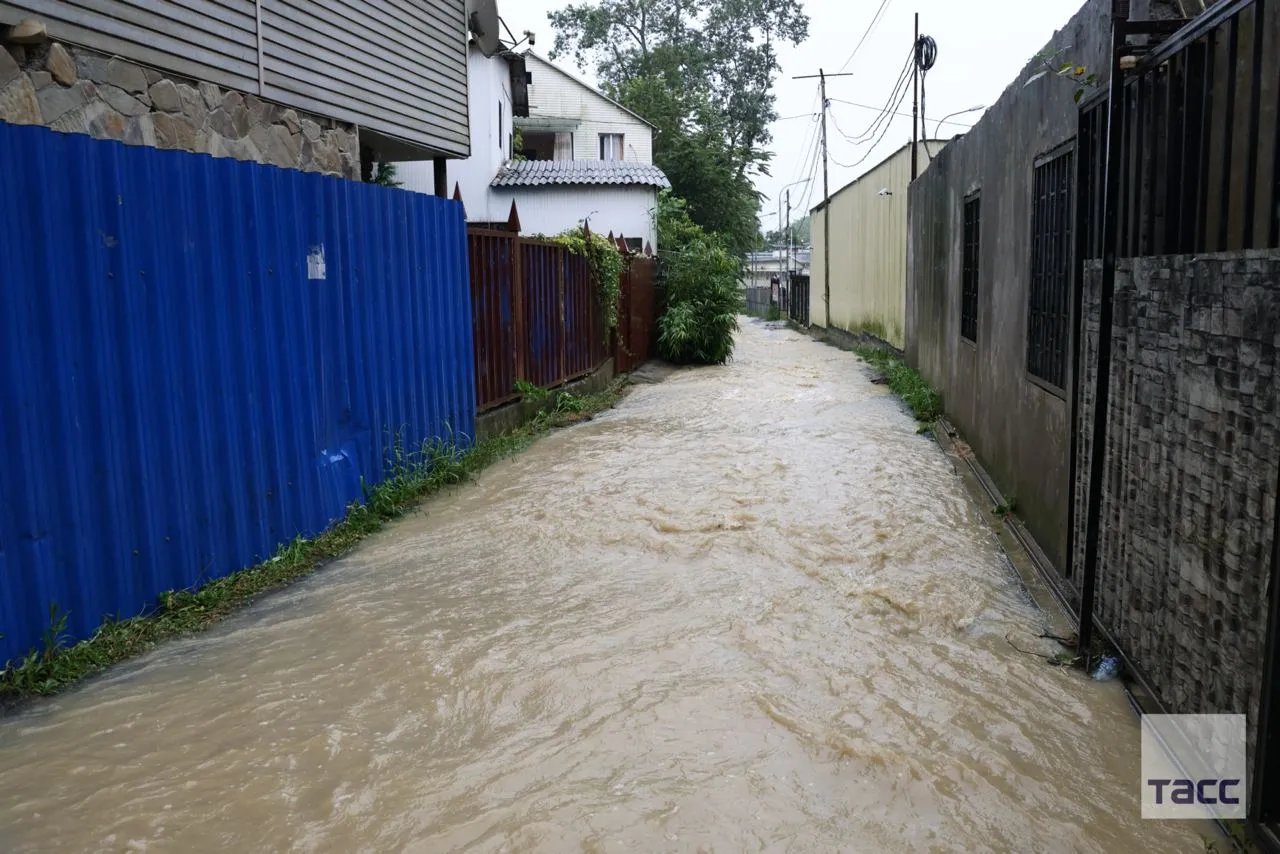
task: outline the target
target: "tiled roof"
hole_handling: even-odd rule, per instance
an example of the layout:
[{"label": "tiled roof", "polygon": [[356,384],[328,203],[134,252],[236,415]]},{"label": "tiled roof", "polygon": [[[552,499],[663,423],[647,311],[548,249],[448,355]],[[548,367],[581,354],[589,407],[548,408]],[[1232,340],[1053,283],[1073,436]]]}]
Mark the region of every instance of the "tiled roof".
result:
[{"label": "tiled roof", "polygon": [[534,161],[513,161],[503,167],[491,183],[492,187],[522,187],[552,185],[580,185],[651,186],[663,189],[671,186],[663,172],[656,166],[629,161],[571,160],[538,160]]}]

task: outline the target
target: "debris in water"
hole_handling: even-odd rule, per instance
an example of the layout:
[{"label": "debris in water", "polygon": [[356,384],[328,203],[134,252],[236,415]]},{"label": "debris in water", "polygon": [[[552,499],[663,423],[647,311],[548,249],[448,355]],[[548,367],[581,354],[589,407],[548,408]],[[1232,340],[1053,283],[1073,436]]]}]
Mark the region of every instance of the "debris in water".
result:
[{"label": "debris in water", "polygon": [[1091,675],[1094,680],[1099,681],[1109,681],[1115,678],[1119,675],[1121,668],[1121,664],[1118,658],[1104,655]]}]

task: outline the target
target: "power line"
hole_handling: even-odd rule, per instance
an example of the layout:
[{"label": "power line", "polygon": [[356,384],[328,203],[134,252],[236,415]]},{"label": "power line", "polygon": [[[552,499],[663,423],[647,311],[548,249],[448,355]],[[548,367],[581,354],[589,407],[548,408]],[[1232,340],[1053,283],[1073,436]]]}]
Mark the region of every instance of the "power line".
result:
[{"label": "power line", "polygon": [[838,71],[843,71],[851,62],[865,42],[885,11],[891,0],[881,0],[880,5],[863,35],[853,50],[848,57],[840,67]]},{"label": "power line", "polygon": [[[892,125],[892,118],[884,126],[880,135],[863,156],[859,160],[852,164],[848,164],[845,168],[856,168],[866,161],[877,148],[884,139]],[[897,110],[905,100],[907,92],[904,89],[902,96],[892,112],[896,113]]]},{"label": "power line", "polygon": [[[879,114],[864,131],[855,137],[851,136],[840,130],[837,123],[837,129],[850,143],[859,144],[874,136],[879,130],[882,123],[893,110],[893,103],[905,90],[906,83],[909,78],[911,57],[909,56],[900,73],[899,77],[883,107],[879,109]],[[835,117],[833,112],[832,117],[833,123],[835,123]]]},{"label": "power line", "polygon": [[[819,79],[819,95],[821,102],[821,137],[823,190],[824,204],[829,202],[829,148],[827,128],[827,118],[830,106],[827,97],[826,85],[828,76],[821,66],[817,75],[806,75],[798,76],[793,79],[810,79],[815,76]],[[830,217],[824,217],[823,223],[824,231],[824,301],[826,305],[826,326],[829,327],[831,322],[830,295]],[[853,74],[837,72],[830,77],[849,77]]]},{"label": "power line", "polygon": [[[802,146],[802,150],[807,150],[812,143],[813,139],[816,135],[817,131],[817,122],[815,121],[810,129],[810,136],[808,141]],[[793,177],[797,179],[801,176],[799,171]],[[802,160],[800,164],[802,170],[804,161]],[[818,102],[818,97],[815,97],[815,102]]]},{"label": "power line", "polygon": [[[833,102],[869,110],[883,111],[884,107],[877,107],[870,105],[843,100],[835,98],[828,99]],[[948,125],[970,129],[974,126],[972,123],[961,122],[945,119],[937,123],[940,125]],[[910,114],[905,112],[896,112],[894,115],[905,117],[910,117]]]},{"label": "power line", "polygon": [[805,172],[807,168],[805,164],[812,158],[812,151],[816,149],[817,135],[817,122],[815,121],[810,129],[810,134],[801,148],[802,151],[806,152],[797,165],[799,167],[793,176],[793,180],[798,180]]}]

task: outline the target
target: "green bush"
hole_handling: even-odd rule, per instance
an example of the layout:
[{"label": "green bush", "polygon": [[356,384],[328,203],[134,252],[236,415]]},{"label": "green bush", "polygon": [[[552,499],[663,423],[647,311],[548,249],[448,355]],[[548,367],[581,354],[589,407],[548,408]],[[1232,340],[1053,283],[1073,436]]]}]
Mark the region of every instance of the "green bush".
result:
[{"label": "green bush", "polygon": [[605,314],[606,325],[609,330],[616,330],[618,322],[618,305],[620,293],[620,277],[623,270],[624,261],[616,246],[603,235],[591,233],[589,242],[583,228],[579,226],[549,239],[573,253],[587,257],[600,302]]},{"label": "green bush", "polygon": [[740,286],[741,263],[716,236],[707,234],[689,220],[682,201],[664,192],[659,201],[659,239],[663,262],[662,314],[659,320],[658,350],[663,359],[680,364],[724,364],[733,353],[734,335],[738,328],[737,315],[745,309]]}]

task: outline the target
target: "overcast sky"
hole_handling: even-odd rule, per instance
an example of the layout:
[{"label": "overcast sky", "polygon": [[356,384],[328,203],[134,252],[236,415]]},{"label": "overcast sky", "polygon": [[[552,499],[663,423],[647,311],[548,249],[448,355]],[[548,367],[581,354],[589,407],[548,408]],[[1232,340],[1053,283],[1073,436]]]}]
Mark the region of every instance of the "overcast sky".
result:
[{"label": "overcast sky", "polygon": [[[911,48],[914,12],[920,12],[922,33],[932,36],[938,44],[938,60],[926,83],[926,115],[930,135],[946,113],[993,103],[1024,65],[1077,10],[1083,0],[981,0],[972,4],[951,0],[888,0],[885,12],[845,70],[855,75],[827,81],[834,123],[851,138],[861,135],[878,113],[839,101],[877,106],[885,105]],[[761,207],[761,223],[766,230],[775,228],[777,200],[786,184],[814,175],[811,185],[797,184],[791,188],[794,218],[821,200],[821,169],[806,170],[818,107],[817,80],[792,80],[793,75],[817,73],[820,66],[830,73],[841,69],[880,5],[879,0],[807,0],[803,4],[810,19],[810,38],[798,47],[785,47],[779,55],[783,69],[775,85],[779,119],[773,126],[771,175],[756,178],[757,188],[767,196]],[[910,94],[902,109],[909,115],[896,117],[879,146],[851,143],[829,125],[831,150],[830,185],[832,192],[854,179],[911,138]],[[537,35],[536,50],[546,56],[555,38],[546,13],[567,4],[561,0],[499,0],[499,11],[513,32],[532,29]],[[982,115],[977,111],[956,117],[942,132],[943,139],[962,131]],[[559,61],[572,68],[572,61],[564,56]],[[593,81],[593,71],[578,71]]]}]

